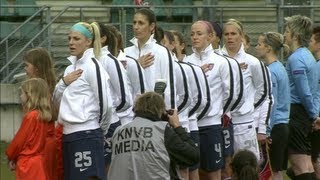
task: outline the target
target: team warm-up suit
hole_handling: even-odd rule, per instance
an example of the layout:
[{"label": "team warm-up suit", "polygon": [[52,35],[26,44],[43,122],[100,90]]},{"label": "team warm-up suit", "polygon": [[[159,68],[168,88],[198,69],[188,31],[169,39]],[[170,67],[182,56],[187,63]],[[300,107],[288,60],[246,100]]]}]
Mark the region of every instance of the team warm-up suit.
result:
[{"label": "team warm-up suit", "polygon": [[242,72],[238,62],[234,59],[223,53],[220,49],[216,49],[215,52],[221,55],[229,61],[229,65],[231,68],[230,75],[232,75],[233,80],[233,84],[230,89],[233,89],[233,97],[229,105],[225,105],[224,110],[224,115],[222,119],[222,124],[223,128],[222,132],[224,137],[224,156],[232,156],[234,152],[234,148],[233,146],[234,142],[233,123],[232,125],[231,115],[231,111],[232,111],[238,107],[242,106],[244,102],[243,94],[244,88],[244,82]]},{"label": "team warm-up suit", "polygon": [[125,124],[132,121],[132,116],[129,116],[132,111],[131,108],[133,105],[133,100],[131,92],[131,88],[129,80],[126,71],[123,66],[123,64],[119,61],[109,52],[108,47],[109,46],[104,46],[101,50],[101,54],[103,55],[99,58],[102,65],[109,75],[110,77],[110,87],[113,97],[112,97],[115,109],[120,120],[121,120],[121,124]]},{"label": "team warm-up suit", "polygon": [[[206,77],[201,67],[187,62],[187,63],[183,62],[179,62],[180,65],[184,68],[185,72],[189,75],[188,78],[188,83],[189,95],[191,99],[191,103],[188,108],[188,112],[189,124],[188,130],[190,131],[190,135],[192,139],[199,148],[200,143],[197,120],[197,116],[202,112],[207,103],[207,90]],[[190,167],[189,166],[189,171],[192,171],[199,168],[200,163],[198,162]]]},{"label": "team warm-up suit", "polygon": [[152,34],[149,39],[140,50],[138,46],[138,41],[135,37],[131,41],[133,44],[133,46],[127,47],[124,51],[126,55],[131,57],[137,59],[143,55],[150,53],[154,56],[154,64],[144,69],[143,74],[145,79],[144,83],[145,91],[154,91],[154,87],[157,80],[165,80],[167,85],[164,94],[164,98],[167,109],[172,109],[176,107],[176,102],[175,98],[176,98],[175,84],[174,61],[171,56],[170,52],[164,47],[156,43],[156,41]]},{"label": "team warm-up suit", "polygon": [[[265,97],[263,97],[264,91],[264,81],[263,76],[264,72],[262,68],[259,60],[251,55],[246,53],[242,44],[240,49],[238,53],[234,57],[238,62],[239,64],[243,63],[247,64],[247,68],[242,68],[242,73],[244,81],[243,99],[244,103],[231,111],[232,120],[234,127],[234,150],[237,151],[241,149],[247,149],[255,153],[258,159],[260,159],[259,148],[256,135],[255,126],[253,115],[254,109],[254,104],[255,104],[261,101],[263,102]],[[222,50],[224,54],[229,55],[225,47]]]},{"label": "team warm-up suit", "polygon": [[[109,76],[100,63],[100,62],[93,58],[94,57],[92,49],[89,49],[84,52],[82,57],[78,60],[74,55],[68,58],[72,64],[67,67],[64,73],[64,76],[78,69],[82,69],[83,71],[80,77],[69,85],[68,86],[64,84],[63,80],[60,80],[56,86],[54,93],[54,101],[60,105],[58,120],[63,126],[63,147],[64,157],[65,179],[86,178],[93,174],[97,175],[100,178],[104,178],[105,174],[105,167],[103,147],[103,139],[108,131],[109,126],[119,120],[115,120],[111,118],[113,109],[112,108],[112,97],[109,86]],[[90,158],[90,163],[82,160],[84,156],[88,159]],[[77,143],[75,147],[73,144]]]},{"label": "team warm-up suit", "polygon": [[270,118],[270,112],[273,104],[273,100],[271,82],[270,72],[268,68],[264,63],[260,61],[261,68],[263,71],[263,83],[264,81],[263,89],[263,93],[262,97],[259,101],[254,104],[255,109],[254,110],[255,128],[256,126],[257,133],[262,134],[266,134],[267,124],[269,124]]},{"label": "team warm-up suit", "polygon": [[[134,103],[137,97],[145,92],[145,86],[144,84],[145,80],[144,75],[144,71],[142,67],[140,65],[138,61],[134,58],[127,55],[122,51],[121,50],[118,56],[118,60],[124,65],[130,86],[130,92]],[[134,114],[132,110],[132,107],[130,107],[127,111],[126,111],[124,112],[127,116],[126,117],[131,119],[132,120],[134,116]],[[127,112],[128,110],[131,114],[127,114]],[[120,117],[121,115],[123,113],[120,113]]]},{"label": "team warm-up suit", "polygon": [[233,97],[233,91],[231,90],[231,86],[233,83],[230,74],[231,69],[227,60],[223,57],[219,55],[214,52],[210,44],[206,49],[199,54],[194,50],[193,54],[187,57],[186,61],[201,66],[205,64],[211,64],[211,69],[205,73],[206,75],[207,85],[210,89],[207,89],[207,103],[201,113],[197,116],[198,122],[199,131],[200,139],[200,150],[201,156],[200,165],[201,169],[208,171],[213,171],[221,169],[224,165],[224,161],[222,155],[222,149],[223,141],[221,125],[221,118],[223,114],[223,108]]},{"label": "team warm-up suit", "polygon": [[173,54],[172,56],[175,61],[175,75],[176,79],[175,83],[176,95],[176,101],[179,119],[179,121],[182,127],[186,129],[187,132],[190,132],[189,127],[189,116],[188,118],[189,111],[189,107],[191,104],[192,98],[189,81],[189,76],[191,72],[191,69],[186,66],[186,68],[182,63],[181,65]]}]

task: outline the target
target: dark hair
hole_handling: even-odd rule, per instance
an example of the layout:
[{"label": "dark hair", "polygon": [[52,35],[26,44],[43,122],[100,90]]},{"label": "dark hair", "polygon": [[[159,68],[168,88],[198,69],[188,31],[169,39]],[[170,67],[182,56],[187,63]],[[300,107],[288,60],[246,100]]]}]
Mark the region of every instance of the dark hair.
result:
[{"label": "dark hair", "polygon": [[103,47],[107,45],[108,47],[108,49],[112,55],[115,55],[117,50],[117,40],[116,36],[110,27],[111,26],[107,26],[102,23],[99,23],[100,35],[101,37],[106,36],[106,42],[102,45]]},{"label": "dark hair", "polygon": [[166,36],[169,41],[169,42],[171,45],[174,41],[174,36],[172,32],[168,31],[164,31],[164,36]]},{"label": "dark hair", "polygon": [[120,50],[124,51],[124,46],[123,37],[120,31],[114,26],[113,27],[113,28],[117,38],[117,42],[118,42],[117,44],[118,54]]},{"label": "dark hair", "polygon": [[159,45],[164,37],[164,30],[159,26],[157,24],[155,29],[156,29],[154,36],[155,41],[156,40]]},{"label": "dark hair", "polygon": [[218,23],[217,23],[214,21],[210,21],[211,24],[217,36],[221,39],[222,37],[222,30]]},{"label": "dark hair", "polygon": [[320,42],[320,26],[317,26],[313,28],[313,33],[315,41],[318,43]]},{"label": "dark hair", "polygon": [[115,35],[117,42],[116,52],[114,56],[117,57],[120,51],[120,50],[124,51],[124,47],[123,38],[121,33],[116,27],[111,25],[107,25],[113,33]]},{"label": "dark hair", "polygon": [[154,23],[156,24],[156,17],[153,11],[149,9],[145,8],[140,8],[142,9],[138,9],[135,13],[136,14],[141,14],[145,16],[146,16],[147,20],[148,20],[149,24]]},{"label": "dark hair", "polygon": [[256,157],[254,153],[248,150],[240,150],[235,154],[231,163],[231,167],[233,172],[233,176],[236,177],[237,180],[259,180],[259,177],[257,169],[258,169],[258,162]]},{"label": "dark hair", "polygon": [[244,38],[247,44],[250,44],[251,40],[248,34],[246,33],[244,33]]},{"label": "dark hair", "polygon": [[47,49],[41,47],[37,47],[27,51],[24,55],[23,60],[33,65],[38,71],[38,77],[44,79],[47,83],[49,87],[50,93],[52,94],[55,88],[56,84],[56,76],[54,68],[54,64],[49,52],[48,53]]},{"label": "dark hair", "polygon": [[150,26],[153,22],[155,24],[155,28],[153,33],[156,34],[154,35],[158,34],[157,30],[156,21],[156,16],[152,10],[145,8],[140,8],[142,9],[138,9],[135,13],[136,14],[140,14],[144,15],[149,23]]},{"label": "dark hair", "polygon": [[[181,45],[182,44],[184,43],[186,46],[186,42],[182,33],[175,30],[171,30],[171,31],[175,37],[176,35],[178,39]],[[186,52],[185,47],[182,51],[182,54],[186,54]]]}]

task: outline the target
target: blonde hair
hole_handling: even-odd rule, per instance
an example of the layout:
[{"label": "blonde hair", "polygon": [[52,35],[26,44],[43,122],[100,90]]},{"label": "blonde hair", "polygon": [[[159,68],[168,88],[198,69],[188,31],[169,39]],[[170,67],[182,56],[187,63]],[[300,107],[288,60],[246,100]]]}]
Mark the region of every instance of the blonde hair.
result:
[{"label": "blonde hair", "polygon": [[285,44],[284,43],[284,39],[283,35],[277,32],[269,32],[259,35],[263,37],[264,37],[264,42],[265,44],[270,46],[275,54],[278,55],[280,54],[282,47],[283,49],[283,56],[286,57],[290,50],[289,46]]},{"label": "blonde hair", "polygon": [[47,84],[44,79],[38,78],[32,78],[23,82],[20,88],[26,94],[27,98],[26,102],[23,105],[23,109],[25,114],[33,110],[38,110],[39,112],[39,119],[48,122],[52,120],[51,107],[50,99],[49,88]]},{"label": "blonde hair", "polygon": [[305,16],[297,15],[293,15],[295,16],[287,17],[285,18],[285,22],[286,20],[285,26],[289,28],[292,34],[292,37],[297,37],[300,46],[301,45],[307,47],[308,47],[308,44],[312,35],[312,33],[313,23],[311,19]]},{"label": "blonde hair", "polygon": [[49,53],[46,49],[41,47],[36,47],[38,48],[34,48],[26,52],[24,56],[24,61],[25,61],[33,65],[38,71],[38,77],[44,79],[47,83],[49,87],[50,93],[52,94],[55,88],[56,84],[56,77],[53,63],[51,57]]},{"label": "blonde hair", "polygon": [[212,34],[214,30],[213,27],[210,22],[202,20],[198,20],[200,21],[197,21],[194,23],[193,24],[199,23],[205,26],[205,28],[208,34]]},{"label": "blonde hair", "polygon": [[230,19],[224,24],[223,31],[225,28],[225,26],[230,25],[231,25],[235,26],[241,36],[244,36],[244,31],[243,26],[241,22],[235,19]]},{"label": "blonde hair", "polygon": [[99,26],[97,22],[94,22],[90,24],[85,22],[80,22],[76,24],[80,24],[84,26],[93,36],[92,40],[93,50],[95,56],[98,60],[101,55],[101,38],[100,33]]},{"label": "blonde hair", "polygon": [[270,46],[271,46],[272,50],[276,53],[278,53],[284,45],[283,46],[284,40],[283,35],[279,34],[281,33],[273,32],[268,32],[260,35],[264,37],[264,43]]}]

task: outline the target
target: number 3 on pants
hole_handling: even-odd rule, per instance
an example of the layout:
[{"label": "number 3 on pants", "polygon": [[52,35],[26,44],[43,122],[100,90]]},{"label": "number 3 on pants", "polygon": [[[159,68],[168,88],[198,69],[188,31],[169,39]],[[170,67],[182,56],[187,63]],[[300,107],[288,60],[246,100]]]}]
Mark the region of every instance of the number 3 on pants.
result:
[{"label": "number 3 on pants", "polygon": [[85,170],[88,168],[82,169],[81,168],[84,167],[90,167],[92,164],[92,160],[90,154],[91,156],[91,151],[85,151],[81,152],[76,152],[75,155],[75,167],[80,168],[80,170],[81,171]]}]

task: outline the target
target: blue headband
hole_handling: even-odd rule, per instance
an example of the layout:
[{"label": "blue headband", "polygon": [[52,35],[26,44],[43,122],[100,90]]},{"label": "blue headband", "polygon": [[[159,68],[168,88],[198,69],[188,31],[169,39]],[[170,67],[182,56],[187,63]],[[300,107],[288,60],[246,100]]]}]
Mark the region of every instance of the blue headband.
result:
[{"label": "blue headband", "polygon": [[92,39],[93,37],[93,35],[91,33],[86,27],[79,23],[78,23],[74,25],[73,25],[71,29],[71,30],[76,31],[80,33],[89,39]]}]

